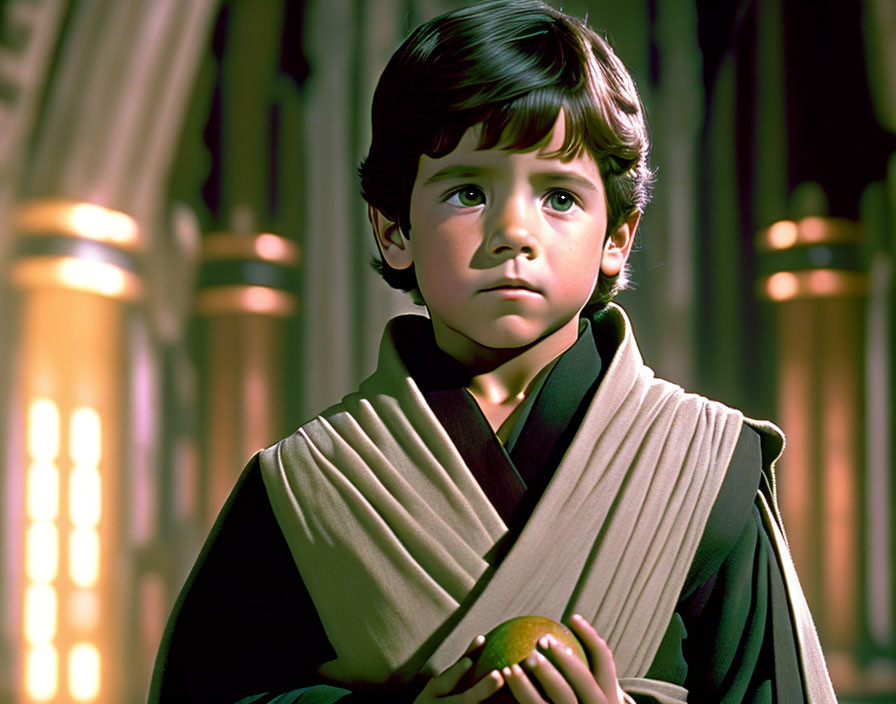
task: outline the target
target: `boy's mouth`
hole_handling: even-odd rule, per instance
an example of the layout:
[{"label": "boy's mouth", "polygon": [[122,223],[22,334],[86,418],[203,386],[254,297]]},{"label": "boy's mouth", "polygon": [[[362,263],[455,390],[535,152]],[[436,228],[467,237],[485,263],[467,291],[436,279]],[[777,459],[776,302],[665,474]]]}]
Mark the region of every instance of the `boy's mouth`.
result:
[{"label": "boy's mouth", "polygon": [[527,291],[535,293],[541,293],[537,287],[525,280],[521,279],[503,279],[491,285],[480,289],[481,292],[505,290],[512,291]]}]

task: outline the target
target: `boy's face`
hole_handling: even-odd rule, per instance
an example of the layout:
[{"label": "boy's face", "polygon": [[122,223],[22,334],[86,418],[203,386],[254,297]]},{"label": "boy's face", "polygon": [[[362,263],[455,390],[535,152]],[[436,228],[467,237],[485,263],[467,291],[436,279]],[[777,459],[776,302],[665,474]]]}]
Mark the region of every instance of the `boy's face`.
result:
[{"label": "boy's face", "polygon": [[603,184],[596,162],[586,154],[568,161],[546,156],[564,144],[564,120],[562,111],[548,139],[534,151],[512,152],[499,149],[477,150],[479,127],[469,128],[454,151],[436,160],[422,155],[410,202],[411,238],[407,239],[379,213],[374,213],[374,225],[383,255],[392,268],[403,269],[415,264],[418,284],[432,319],[436,338],[442,348],[456,350],[470,345],[494,349],[526,348],[553,334],[577,335],[578,315],[593,293],[600,271],[611,276],[620,272],[628,256],[637,222],[637,215],[605,241],[607,214]]}]

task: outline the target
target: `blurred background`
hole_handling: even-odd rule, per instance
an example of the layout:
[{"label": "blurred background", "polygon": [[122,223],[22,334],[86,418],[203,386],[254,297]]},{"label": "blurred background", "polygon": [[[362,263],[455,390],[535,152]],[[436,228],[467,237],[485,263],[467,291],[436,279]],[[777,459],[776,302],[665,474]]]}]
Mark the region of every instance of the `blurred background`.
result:
[{"label": "blurred background", "polygon": [[[369,140],[369,104],[377,76],[397,43],[418,23],[461,2],[447,0],[0,0],[0,604],[0,702],[141,702],[169,610],[220,506],[249,456],[336,400],[372,370],[384,320],[414,307],[370,272],[371,240],[354,172]],[[894,251],[896,228],[896,0],[632,0],[625,2],[568,0],[564,9],[606,32],[636,78],[649,113],[658,183],[632,263],[635,287],[619,299],[632,315],[645,359],[659,374],[783,426],[789,450],[779,465],[779,496],[789,537],[842,702],[896,701],[894,538]]]}]

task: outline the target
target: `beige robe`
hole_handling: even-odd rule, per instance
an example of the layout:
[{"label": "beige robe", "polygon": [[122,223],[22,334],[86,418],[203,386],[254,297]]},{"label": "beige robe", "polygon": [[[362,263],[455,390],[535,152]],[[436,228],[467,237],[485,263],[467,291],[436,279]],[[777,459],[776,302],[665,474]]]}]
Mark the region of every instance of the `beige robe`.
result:
[{"label": "beige robe", "polygon": [[[422,674],[435,674],[455,662],[475,636],[512,617],[532,613],[559,620],[577,611],[587,617],[612,648],[623,689],[652,695],[664,702],[686,701],[684,688],[644,679],[667,627],[745,419],[737,411],[658,379],[643,363],[623,310],[614,305],[599,320],[599,335],[615,336],[616,352],[576,434],[526,526],[498,565],[491,559],[508,530],[429,407],[397,353],[395,340],[413,334],[414,316],[392,320],[384,335],[377,370],[359,389],[260,455],[263,477],[273,509],[337,656],[320,670],[335,682],[401,685]],[[760,429],[782,445],[781,433],[768,423]],[[809,620],[810,634],[800,638],[818,644]]]}]

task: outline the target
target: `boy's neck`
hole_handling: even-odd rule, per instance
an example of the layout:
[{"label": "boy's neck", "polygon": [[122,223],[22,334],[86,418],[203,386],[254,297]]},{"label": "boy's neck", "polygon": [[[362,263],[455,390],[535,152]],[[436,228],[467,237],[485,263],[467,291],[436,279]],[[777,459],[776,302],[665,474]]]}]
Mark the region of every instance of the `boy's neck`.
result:
[{"label": "boy's neck", "polygon": [[466,388],[476,400],[492,428],[497,431],[547,372],[554,361],[577,341],[579,326],[579,320],[577,316],[562,327],[531,345],[523,348],[499,349],[482,347],[469,340],[461,341],[440,333],[438,329],[434,330],[438,347],[466,367],[472,374]]}]

